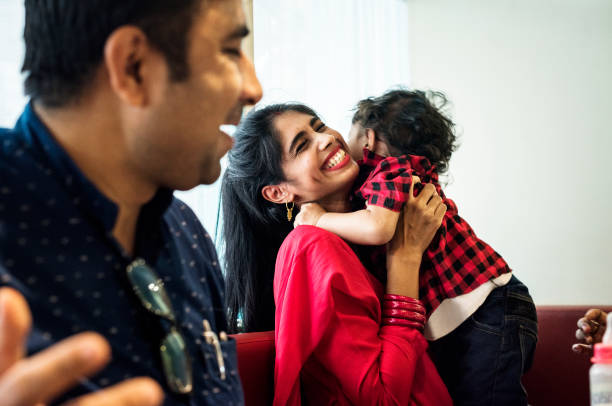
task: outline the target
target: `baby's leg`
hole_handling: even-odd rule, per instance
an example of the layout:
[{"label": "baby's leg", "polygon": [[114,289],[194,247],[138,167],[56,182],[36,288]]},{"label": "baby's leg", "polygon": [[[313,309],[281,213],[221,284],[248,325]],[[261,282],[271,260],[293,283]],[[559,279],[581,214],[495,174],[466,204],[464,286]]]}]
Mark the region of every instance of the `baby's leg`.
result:
[{"label": "baby's leg", "polygon": [[527,405],[526,393],[521,383],[521,376],[530,368],[537,339],[537,319],[535,307],[526,286],[513,276],[508,285],[493,290],[481,307],[461,325],[447,336],[430,343],[430,354],[456,405],[479,405],[512,406]]}]

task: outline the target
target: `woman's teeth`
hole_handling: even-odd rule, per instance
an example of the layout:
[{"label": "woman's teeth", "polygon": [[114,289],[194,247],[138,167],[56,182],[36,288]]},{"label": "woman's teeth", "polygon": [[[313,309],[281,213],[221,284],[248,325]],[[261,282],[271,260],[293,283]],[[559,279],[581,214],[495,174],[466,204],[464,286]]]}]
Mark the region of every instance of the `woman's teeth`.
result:
[{"label": "woman's teeth", "polygon": [[338,164],[345,158],[346,154],[345,150],[339,149],[337,153],[329,160],[326,166],[326,169],[330,169],[337,165]]}]

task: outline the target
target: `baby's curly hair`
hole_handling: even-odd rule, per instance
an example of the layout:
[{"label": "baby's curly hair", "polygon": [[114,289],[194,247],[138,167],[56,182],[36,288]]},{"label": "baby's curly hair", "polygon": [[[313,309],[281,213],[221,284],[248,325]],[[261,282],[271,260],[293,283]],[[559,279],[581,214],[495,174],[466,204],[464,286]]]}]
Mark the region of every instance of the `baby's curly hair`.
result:
[{"label": "baby's curly hair", "polygon": [[406,154],[424,156],[435,166],[440,174],[446,172],[452,153],[456,147],[453,121],[440,111],[448,104],[446,96],[442,92],[398,89],[389,91],[381,96],[364,99],[358,103],[352,120],[353,124],[357,123],[364,128],[370,128],[374,130],[378,139],[387,144],[393,156]]}]

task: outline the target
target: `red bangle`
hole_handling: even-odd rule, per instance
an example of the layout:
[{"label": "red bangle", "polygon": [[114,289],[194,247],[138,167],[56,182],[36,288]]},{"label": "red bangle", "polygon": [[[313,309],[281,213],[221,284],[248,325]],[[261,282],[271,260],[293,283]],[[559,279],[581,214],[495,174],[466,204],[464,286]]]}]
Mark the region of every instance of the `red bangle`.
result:
[{"label": "red bangle", "polygon": [[398,326],[411,327],[416,329],[420,331],[422,331],[424,327],[422,323],[420,323],[412,321],[399,318],[383,318],[382,324],[385,326],[391,326],[393,325]]},{"label": "red bangle", "polygon": [[383,309],[400,309],[410,311],[425,315],[425,308],[421,305],[410,303],[398,301],[385,300],[383,303]]},{"label": "red bangle", "polygon": [[420,300],[406,296],[400,295],[388,294],[383,295],[383,300],[398,301],[416,304],[423,306],[422,302]]},{"label": "red bangle", "polygon": [[400,318],[413,321],[418,322],[422,324],[425,324],[426,319],[424,315],[417,313],[400,309],[383,309],[383,314],[381,315],[385,318],[389,317],[392,318]]}]

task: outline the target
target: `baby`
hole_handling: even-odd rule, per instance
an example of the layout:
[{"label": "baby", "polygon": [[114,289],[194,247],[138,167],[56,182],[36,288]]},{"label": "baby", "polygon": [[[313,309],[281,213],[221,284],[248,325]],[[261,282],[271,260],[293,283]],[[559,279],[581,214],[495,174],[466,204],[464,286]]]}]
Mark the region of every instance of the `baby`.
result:
[{"label": "baby", "polygon": [[349,213],[330,213],[315,204],[302,205],[295,223],[315,225],[332,232],[350,242],[361,245],[382,245],[391,240],[403,205],[412,188],[413,176],[417,176],[421,182],[434,184],[447,209],[440,230],[423,256],[420,274],[420,296],[429,317],[425,332],[426,337],[431,340],[430,353],[456,404],[476,404],[515,405],[526,404],[526,395],[520,383],[521,376],[530,366],[537,337],[537,321],[533,302],[526,287],[516,278],[503,258],[487,244],[478,238],[468,223],[459,216],[456,204],[444,195],[439,183],[439,175],[445,172],[455,146],[454,124],[441,110],[446,103],[445,95],[435,92],[392,90],[379,97],[362,100],[358,104],[349,136],[349,149],[353,158],[359,160],[360,170],[355,199],[363,202],[362,209]]}]

